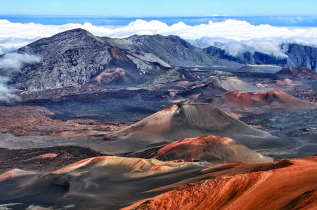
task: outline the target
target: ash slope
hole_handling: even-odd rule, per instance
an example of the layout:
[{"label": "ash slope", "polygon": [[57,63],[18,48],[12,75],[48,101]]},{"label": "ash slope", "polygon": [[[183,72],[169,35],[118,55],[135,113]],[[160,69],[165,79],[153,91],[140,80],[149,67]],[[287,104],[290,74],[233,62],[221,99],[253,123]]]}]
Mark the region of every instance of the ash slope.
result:
[{"label": "ash slope", "polygon": [[[32,205],[41,205],[46,207],[53,206],[56,208],[61,208],[68,205],[75,204],[76,209],[89,209],[93,208],[102,209],[117,209],[128,205],[136,201],[151,196],[146,191],[189,178],[197,174],[201,174],[201,170],[212,165],[207,163],[180,163],[164,162],[153,159],[127,158],[111,156],[101,156],[97,157],[85,159],[59,169],[47,175],[30,180],[21,173],[16,173],[16,177],[9,175],[15,173],[9,172],[2,175],[3,179],[0,183],[0,203],[21,203],[27,206]],[[11,187],[8,183],[14,183]]]},{"label": "ash slope", "polygon": [[183,105],[177,104],[156,113],[144,119],[113,134],[113,138],[117,138],[123,144],[134,144],[135,147],[148,144],[152,144],[169,141],[173,141],[188,138],[207,135],[214,135],[230,137],[236,140],[240,143],[252,149],[280,147],[286,146],[289,142],[273,136],[266,132],[254,128],[245,124],[237,119],[230,116],[224,112],[210,104],[185,104]]},{"label": "ash slope", "polygon": [[[229,163],[213,166],[209,164],[200,162],[194,163],[183,162],[179,163],[165,162],[153,159],[126,158],[111,156],[102,156],[85,159],[57,170],[47,175],[15,169],[6,172],[0,175],[0,202],[5,203],[18,203],[26,208],[32,204],[47,207],[62,208],[75,203],[76,209],[98,208],[117,209],[128,206],[127,209],[159,209],[170,208],[201,209],[242,206],[244,209],[284,207],[288,209],[293,208],[313,207],[317,201],[313,199],[316,195],[316,157],[299,159],[283,160],[272,163],[258,163],[254,164],[236,163]],[[138,202],[130,207],[133,202]]]},{"label": "ash slope", "polygon": [[310,68],[316,71],[317,52],[317,48],[311,46],[299,45],[301,44],[286,43],[281,45],[281,50],[285,53],[286,57],[277,57],[271,54],[268,54],[257,51],[252,52],[248,51],[234,56],[222,49],[214,46],[212,46],[202,49],[194,46],[177,36],[145,35],[140,36],[135,35],[130,37],[121,39],[114,39],[106,37],[104,39],[113,44],[121,48],[151,53],[165,61],[171,65],[176,66],[215,66],[237,67],[243,65],[271,65],[283,67],[288,66],[301,66]]}]

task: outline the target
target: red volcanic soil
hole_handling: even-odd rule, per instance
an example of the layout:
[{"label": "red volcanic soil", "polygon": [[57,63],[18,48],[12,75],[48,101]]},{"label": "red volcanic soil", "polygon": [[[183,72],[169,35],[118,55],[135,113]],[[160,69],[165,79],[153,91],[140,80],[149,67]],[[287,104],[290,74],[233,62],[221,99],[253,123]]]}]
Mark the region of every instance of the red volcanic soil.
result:
[{"label": "red volcanic soil", "polygon": [[47,154],[40,155],[34,158],[35,159],[42,159],[49,158],[53,158],[57,157],[57,154],[53,153],[45,153]]},{"label": "red volcanic soil", "polygon": [[[150,209],[152,210],[159,209],[251,209],[314,209],[317,205],[317,157],[311,158],[297,159],[281,161],[276,163],[252,165],[246,164],[237,167],[240,172],[238,174],[235,164],[219,165],[206,170],[210,172],[220,170],[220,172],[212,173],[217,177],[184,186],[149,199],[144,200],[123,209]],[[215,174],[221,174],[221,170],[226,171],[220,177]],[[253,167],[253,170],[249,170]]]},{"label": "red volcanic soil", "polygon": [[2,182],[12,178],[15,177],[23,176],[28,175],[35,174],[34,172],[22,171],[24,170],[16,169],[12,169],[4,173],[0,174],[0,182]]},{"label": "red volcanic soil", "polygon": [[287,67],[276,73],[278,75],[286,76],[290,76],[305,79],[317,79],[317,73],[313,70],[306,67]]},{"label": "red volcanic soil", "polygon": [[233,139],[225,137],[213,136],[202,136],[195,138],[190,138],[174,142],[167,145],[159,149],[154,156],[160,160],[203,160],[208,161],[214,164],[229,162],[244,162],[251,163],[272,162],[274,159],[267,157],[263,156],[234,141]]},{"label": "red volcanic soil", "polygon": [[115,47],[112,47],[111,49],[111,53],[114,58],[120,61],[127,61],[125,62],[129,61],[129,59],[126,54],[125,55],[122,51]]},{"label": "red volcanic soil", "polygon": [[317,108],[316,104],[296,98],[280,90],[276,90],[258,93],[246,92],[235,90],[224,93],[221,95],[225,101],[229,106],[229,107],[241,109],[248,109],[253,108],[260,109],[260,111],[267,111],[282,110],[286,111],[307,110],[311,110]]},{"label": "red volcanic soil", "polygon": [[52,137],[70,137],[79,136],[96,135],[100,135],[105,133],[105,131],[113,131],[122,128],[122,125],[99,124],[92,120],[71,120],[65,121],[52,119],[48,116],[55,114],[50,111],[42,107],[34,106],[16,106],[10,107],[0,106],[0,132],[9,132],[17,136],[27,136],[44,135],[48,135]]},{"label": "red volcanic soil", "polygon": [[114,81],[125,76],[125,72],[124,71],[122,68],[109,68],[105,70],[91,80],[90,83],[104,84],[107,83]]}]

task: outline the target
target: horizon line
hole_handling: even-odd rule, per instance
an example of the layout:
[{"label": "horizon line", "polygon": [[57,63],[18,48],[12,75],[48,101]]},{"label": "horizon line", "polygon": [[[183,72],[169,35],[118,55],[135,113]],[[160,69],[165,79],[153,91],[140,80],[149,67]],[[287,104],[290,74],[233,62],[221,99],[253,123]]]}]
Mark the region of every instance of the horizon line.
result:
[{"label": "horizon line", "polygon": [[316,17],[317,19],[317,15],[204,15],[200,16],[196,15],[190,16],[191,15],[185,16],[136,16],[124,16],[108,15],[110,16],[104,15],[61,15],[41,14],[0,14],[0,17],[5,16],[24,16],[43,17],[76,17],[105,18],[204,18],[202,17],[208,18],[227,17],[234,17],[232,18],[239,17]]}]

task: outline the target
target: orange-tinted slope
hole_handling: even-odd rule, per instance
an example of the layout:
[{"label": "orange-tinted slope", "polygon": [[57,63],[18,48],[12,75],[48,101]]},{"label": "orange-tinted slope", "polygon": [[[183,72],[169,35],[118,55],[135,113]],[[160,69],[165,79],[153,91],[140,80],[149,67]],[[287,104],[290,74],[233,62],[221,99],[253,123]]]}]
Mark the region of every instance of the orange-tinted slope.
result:
[{"label": "orange-tinted slope", "polygon": [[259,111],[267,111],[282,110],[286,111],[307,110],[311,110],[317,108],[317,105],[313,103],[299,99],[279,90],[268,91],[259,93],[244,92],[236,90],[230,91],[222,94],[223,99],[231,108],[238,109],[259,109]]},{"label": "orange-tinted slope", "polygon": [[167,145],[158,150],[155,155],[155,158],[162,160],[203,160],[208,161],[214,164],[229,162],[245,162],[249,163],[264,162],[272,162],[274,159],[267,157],[263,156],[234,141],[233,139],[225,137],[213,136],[202,136],[195,138],[190,138],[174,142]]},{"label": "orange-tinted slope", "polygon": [[35,174],[35,172],[28,171],[24,171],[19,169],[12,169],[4,173],[0,174],[0,182],[5,181],[12,178],[17,177],[29,175]]},{"label": "orange-tinted slope", "polygon": [[[185,186],[180,188],[137,203],[125,209],[182,209],[186,210],[193,209],[314,209],[317,205],[317,156],[312,158],[296,159],[289,161],[293,164],[286,164],[285,166],[273,167],[260,167],[254,170],[250,173],[243,173],[232,176],[221,176]],[[270,164],[274,166],[277,164]]]},{"label": "orange-tinted slope", "polygon": [[125,73],[123,69],[121,68],[107,68],[107,69],[103,71],[98,75],[91,80],[90,83],[97,84],[104,84],[109,83],[116,80],[124,77],[125,75]]}]

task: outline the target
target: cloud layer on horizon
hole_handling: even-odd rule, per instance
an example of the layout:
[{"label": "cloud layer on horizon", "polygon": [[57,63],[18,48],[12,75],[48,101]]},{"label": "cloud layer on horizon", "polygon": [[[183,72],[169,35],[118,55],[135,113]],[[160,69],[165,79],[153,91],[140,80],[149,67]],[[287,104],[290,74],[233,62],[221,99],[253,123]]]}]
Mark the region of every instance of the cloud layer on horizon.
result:
[{"label": "cloud layer on horizon", "polygon": [[233,55],[246,50],[257,50],[268,53],[272,53],[279,56],[283,56],[283,52],[280,50],[279,45],[284,42],[294,42],[309,45],[317,45],[317,28],[312,27],[300,28],[277,27],[268,25],[253,25],[245,21],[242,21],[229,19],[222,22],[213,22],[211,21],[207,24],[203,24],[192,26],[187,25],[182,22],[177,23],[170,26],[165,23],[158,21],[146,21],[139,19],[125,26],[96,26],[89,23],[79,24],[51,25],[47,25],[31,23],[13,23],[7,20],[0,20],[0,50],[0,54],[25,45],[41,38],[51,36],[57,33],[76,28],[83,28],[98,36],[106,36],[120,38],[127,37],[135,34],[142,35],[152,35],[156,34],[167,35],[177,35],[184,39],[189,40],[194,44],[200,47],[207,47],[212,45],[216,45],[226,50]]}]

